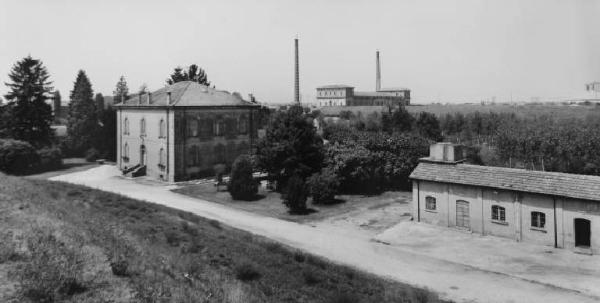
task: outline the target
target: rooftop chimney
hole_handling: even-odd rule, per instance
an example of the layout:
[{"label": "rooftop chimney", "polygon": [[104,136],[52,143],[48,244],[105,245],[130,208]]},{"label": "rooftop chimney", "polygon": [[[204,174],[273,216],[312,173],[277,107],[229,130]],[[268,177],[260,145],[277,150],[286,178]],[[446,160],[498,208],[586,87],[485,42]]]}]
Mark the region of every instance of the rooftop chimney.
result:
[{"label": "rooftop chimney", "polygon": [[299,56],[298,51],[299,53],[298,46],[298,38],[295,38],[295,76],[294,97],[294,101],[297,105],[298,104],[300,103],[299,82]]},{"label": "rooftop chimney", "polygon": [[150,105],[151,103],[151,92],[147,92],[147,99],[146,97],[147,101],[147,105]]},{"label": "rooftop chimney", "polygon": [[171,93],[169,90],[167,93],[167,105],[171,105],[172,102],[171,97]]},{"label": "rooftop chimney", "polygon": [[138,93],[138,105],[141,105],[142,101],[142,93],[140,93],[142,92]]},{"label": "rooftop chimney", "polygon": [[426,162],[447,163],[454,164],[462,162],[465,160],[464,156],[463,147],[462,145],[445,142],[439,142],[441,143],[436,143],[430,146],[430,153],[429,157],[420,159]]},{"label": "rooftop chimney", "polygon": [[376,91],[380,91],[381,89],[381,78],[380,63],[379,52],[377,49],[376,54]]}]

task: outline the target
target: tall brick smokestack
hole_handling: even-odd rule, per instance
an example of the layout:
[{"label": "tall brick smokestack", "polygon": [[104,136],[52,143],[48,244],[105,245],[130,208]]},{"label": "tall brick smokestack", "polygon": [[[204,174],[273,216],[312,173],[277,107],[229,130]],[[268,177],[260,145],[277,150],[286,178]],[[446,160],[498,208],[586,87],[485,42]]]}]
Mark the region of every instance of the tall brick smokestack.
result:
[{"label": "tall brick smokestack", "polygon": [[381,89],[381,76],[380,63],[379,52],[377,49],[376,54],[376,91],[380,91]]},{"label": "tall brick smokestack", "polygon": [[298,38],[295,38],[295,74],[294,95],[294,102],[299,105],[300,101],[299,82],[299,59]]}]

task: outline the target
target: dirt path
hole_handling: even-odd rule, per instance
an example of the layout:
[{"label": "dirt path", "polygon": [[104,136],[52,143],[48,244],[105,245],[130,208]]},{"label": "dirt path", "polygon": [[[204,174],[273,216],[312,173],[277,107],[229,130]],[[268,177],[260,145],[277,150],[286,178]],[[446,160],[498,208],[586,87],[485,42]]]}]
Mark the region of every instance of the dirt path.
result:
[{"label": "dirt path", "polygon": [[533,282],[502,274],[479,270],[472,267],[449,262],[410,252],[391,246],[371,241],[367,233],[354,233],[339,226],[331,225],[319,225],[315,227],[257,215],[229,208],[223,205],[187,197],[169,191],[170,186],[145,185],[119,177],[120,173],[114,166],[101,166],[90,170],[55,177],[50,180],[70,182],[117,193],[133,198],[148,201],[191,212],[204,217],[217,220],[234,227],[267,237],[340,263],[353,266],[362,270],[417,286],[427,288],[440,294],[442,298],[463,302],[597,302],[600,298],[595,298],[570,290]]}]

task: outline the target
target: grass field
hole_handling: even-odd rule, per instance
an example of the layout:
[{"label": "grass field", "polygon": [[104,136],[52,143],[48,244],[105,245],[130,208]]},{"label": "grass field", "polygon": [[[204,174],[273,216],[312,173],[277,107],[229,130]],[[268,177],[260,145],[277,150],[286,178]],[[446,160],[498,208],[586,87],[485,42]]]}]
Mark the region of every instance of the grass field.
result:
[{"label": "grass field", "polygon": [[320,259],[236,229],[180,211],[80,186],[42,180],[33,180],[0,175],[0,302],[49,302],[56,301],[79,302],[439,302],[436,295],[424,290],[386,280]]},{"label": "grass field", "polygon": [[201,199],[226,205],[230,207],[280,219],[296,222],[305,222],[321,220],[332,216],[336,216],[363,208],[368,207],[374,207],[396,203],[409,203],[400,197],[406,197],[406,192],[388,192],[375,196],[353,195],[336,195],[337,203],[329,205],[321,205],[313,204],[310,197],[307,202],[310,213],[303,215],[297,215],[289,214],[287,209],[282,201],[280,193],[269,191],[260,186],[256,201],[234,201],[228,191],[221,191],[217,192],[212,184],[197,184],[195,185],[189,185],[173,190],[175,192]]}]

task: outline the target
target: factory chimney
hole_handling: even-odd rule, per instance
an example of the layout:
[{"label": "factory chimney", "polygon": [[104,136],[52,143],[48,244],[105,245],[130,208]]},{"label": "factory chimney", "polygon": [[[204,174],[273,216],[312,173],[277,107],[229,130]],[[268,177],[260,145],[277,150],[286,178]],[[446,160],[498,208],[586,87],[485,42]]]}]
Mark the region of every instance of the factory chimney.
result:
[{"label": "factory chimney", "polygon": [[376,54],[376,91],[380,91],[381,89],[381,76],[380,63],[379,52],[377,49]]},{"label": "factory chimney", "polygon": [[295,38],[295,74],[294,95],[294,102],[299,105],[300,101],[299,82],[299,64],[298,43],[298,38]]}]

